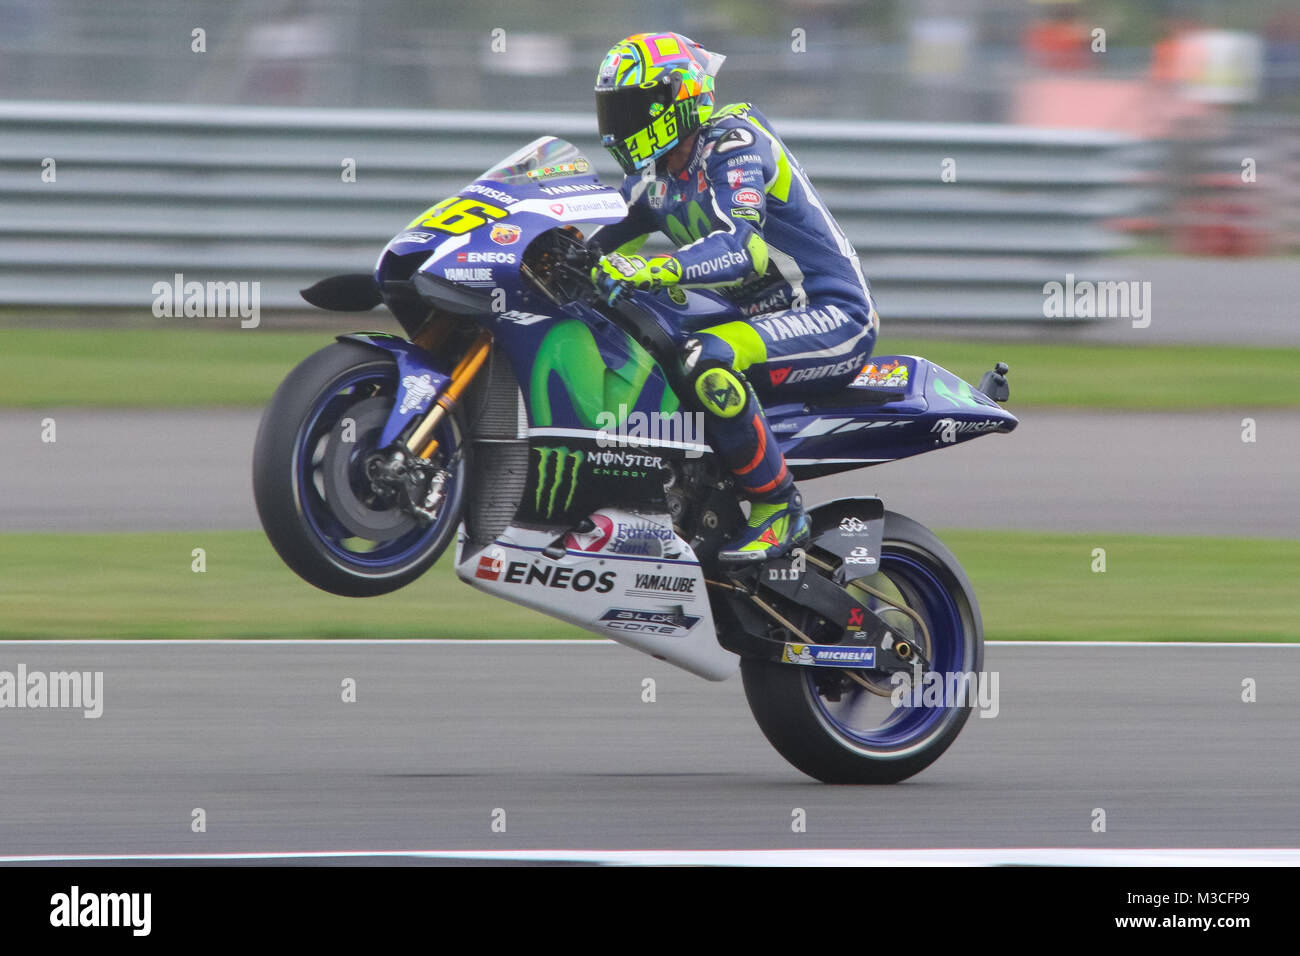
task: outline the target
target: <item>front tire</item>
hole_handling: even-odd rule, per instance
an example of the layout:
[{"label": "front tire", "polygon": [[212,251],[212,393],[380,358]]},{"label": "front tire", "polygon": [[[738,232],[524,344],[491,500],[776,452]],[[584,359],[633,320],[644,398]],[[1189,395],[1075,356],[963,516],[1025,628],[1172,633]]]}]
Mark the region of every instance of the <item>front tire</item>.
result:
[{"label": "front tire", "polygon": [[[769,742],[793,766],[822,782],[836,784],[891,784],[907,778],[930,766],[953,743],[969,716],[971,706],[896,707],[880,691],[890,686],[883,681],[875,692],[841,680],[832,693],[824,686],[830,669],[747,658],[741,661],[743,685],[752,713]],[[983,627],[973,590],[954,556],[927,528],[900,514],[885,512],[880,571],[865,581],[901,601],[926,622],[931,642],[930,668],[942,674],[981,672],[983,660]],[[813,538],[854,513],[850,502],[819,507],[813,515]],[[874,612],[887,616],[892,629],[909,626],[911,618],[874,597],[868,602]],[[883,715],[878,724],[867,718],[869,712]]]},{"label": "front tire", "polygon": [[288,566],[307,582],[330,593],[357,598],[393,592],[419,577],[435,562],[453,538],[459,524],[465,481],[463,456],[459,454],[462,435],[456,415],[447,415],[434,433],[451,473],[435,521],[424,527],[393,503],[375,495],[364,471],[365,457],[376,451],[380,433],[395,400],[398,372],[395,360],[384,351],[350,342],[337,342],[309,356],[281,383],[264,413],[256,440],[253,464],[254,495],[261,522],[272,545]]}]

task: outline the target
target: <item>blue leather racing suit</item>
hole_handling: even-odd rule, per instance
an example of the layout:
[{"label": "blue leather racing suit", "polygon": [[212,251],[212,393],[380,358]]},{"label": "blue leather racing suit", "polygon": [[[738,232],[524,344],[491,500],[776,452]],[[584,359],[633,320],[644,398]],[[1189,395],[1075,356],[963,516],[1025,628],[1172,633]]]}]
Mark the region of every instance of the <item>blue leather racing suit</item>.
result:
[{"label": "blue leather racing suit", "polygon": [[737,306],[738,318],[695,332],[681,353],[682,370],[706,416],[710,441],[747,495],[759,501],[785,494],[793,483],[763,414],[757,396],[779,400],[788,392],[842,388],[864,367],[873,347],[879,323],[870,290],[853,247],[798,164],[762,114],[747,103],[720,108],[697,136],[687,165],[678,175],[668,175],[664,159],[627,178],[620,189],[630,209],[624,221],[598,229],[591,239],[606,253],[632,254],[654,232],[664,233],[680,248],[673,254],[681,266],[680,286],[711,288]]}]

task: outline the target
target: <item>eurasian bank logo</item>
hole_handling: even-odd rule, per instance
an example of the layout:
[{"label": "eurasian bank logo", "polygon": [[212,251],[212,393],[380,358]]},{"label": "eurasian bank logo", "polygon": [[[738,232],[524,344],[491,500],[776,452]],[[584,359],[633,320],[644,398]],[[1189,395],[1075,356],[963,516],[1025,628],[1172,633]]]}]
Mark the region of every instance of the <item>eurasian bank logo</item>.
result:
[{"label": "eurasian bank logo", "polygon": [[552,517],[562,493],[565,495],[561,510],[566,510],[571,506],[577,488],[580,468],[586,457],[581,450],[572,450],[566,447],[539,446],[534,449],[539,455],[535,497],[536,512],[544,518]]}]

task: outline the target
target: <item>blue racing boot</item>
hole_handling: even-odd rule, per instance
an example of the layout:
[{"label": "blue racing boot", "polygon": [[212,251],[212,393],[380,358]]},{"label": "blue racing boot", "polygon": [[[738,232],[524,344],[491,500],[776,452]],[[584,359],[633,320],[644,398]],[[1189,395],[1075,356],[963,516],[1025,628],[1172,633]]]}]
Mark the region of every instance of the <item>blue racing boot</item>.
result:
[{"label": "blue racing boot", "polygon": [[807,542],[810,536],[810,523],[802,505],[801,496],[791,481],[786,490],[778,498],[753,501],[749,517],[743,530],[738,536],[724,545],[718,552],[718,560],[727,564],[742,564],[763,561],[788,555],[792,549]]}]

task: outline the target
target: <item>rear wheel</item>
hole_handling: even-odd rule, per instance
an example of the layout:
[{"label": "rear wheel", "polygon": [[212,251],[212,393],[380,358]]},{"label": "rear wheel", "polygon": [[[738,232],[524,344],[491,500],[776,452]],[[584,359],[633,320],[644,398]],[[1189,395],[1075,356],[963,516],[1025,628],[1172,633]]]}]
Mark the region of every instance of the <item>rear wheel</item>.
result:
[{"label": "rear wheel", "polygon": [[376,464],[384,458],[377,445],[396,396],[398,373],[395,361],[381,350],[339,341],[305,359],[280,385],[265,412],[257,435],[253,466],[254,492],[259,515],[269,539],[285,563],[307,582],[329,592],[346,596],[370,596],[391,592],[414,580],[434,563],[452,539],[458,527],[465,481],[460,429],[454,415],[446,416],[434,433],[440,444],[434,463],[441,496],[431,520],[425,523],[400,504],[400,496],[374,480]]},{"label": "rear wheel", "polygon": [[[849,670],[746,659],[740,664],[747,699],[758,724],[772,745],[795,767],[826,783],[884,784],[898,782],[928,767],[952,744],[970,714],[970,697],[963,693],[939,699],[900,694],[902,707],[890,699],[895,685],[880,671]],[[850,592],[888,624],[894,639],[908,642],[923,667],[909,678],[931,671],[944,679],[944,688],[965,689],[964,679],[947,675],[980,674],[983,656],[982,625],[972,588],[951,552],[927,529],[902,515],[886,511],[879,572],[848,585]],[[813,517],[813,538],[853,514],[851,502],[818,508]],[[833,556],[814,550],[813,556],[838,562]],[[917,687],[934,686],[932,678]]]}]

